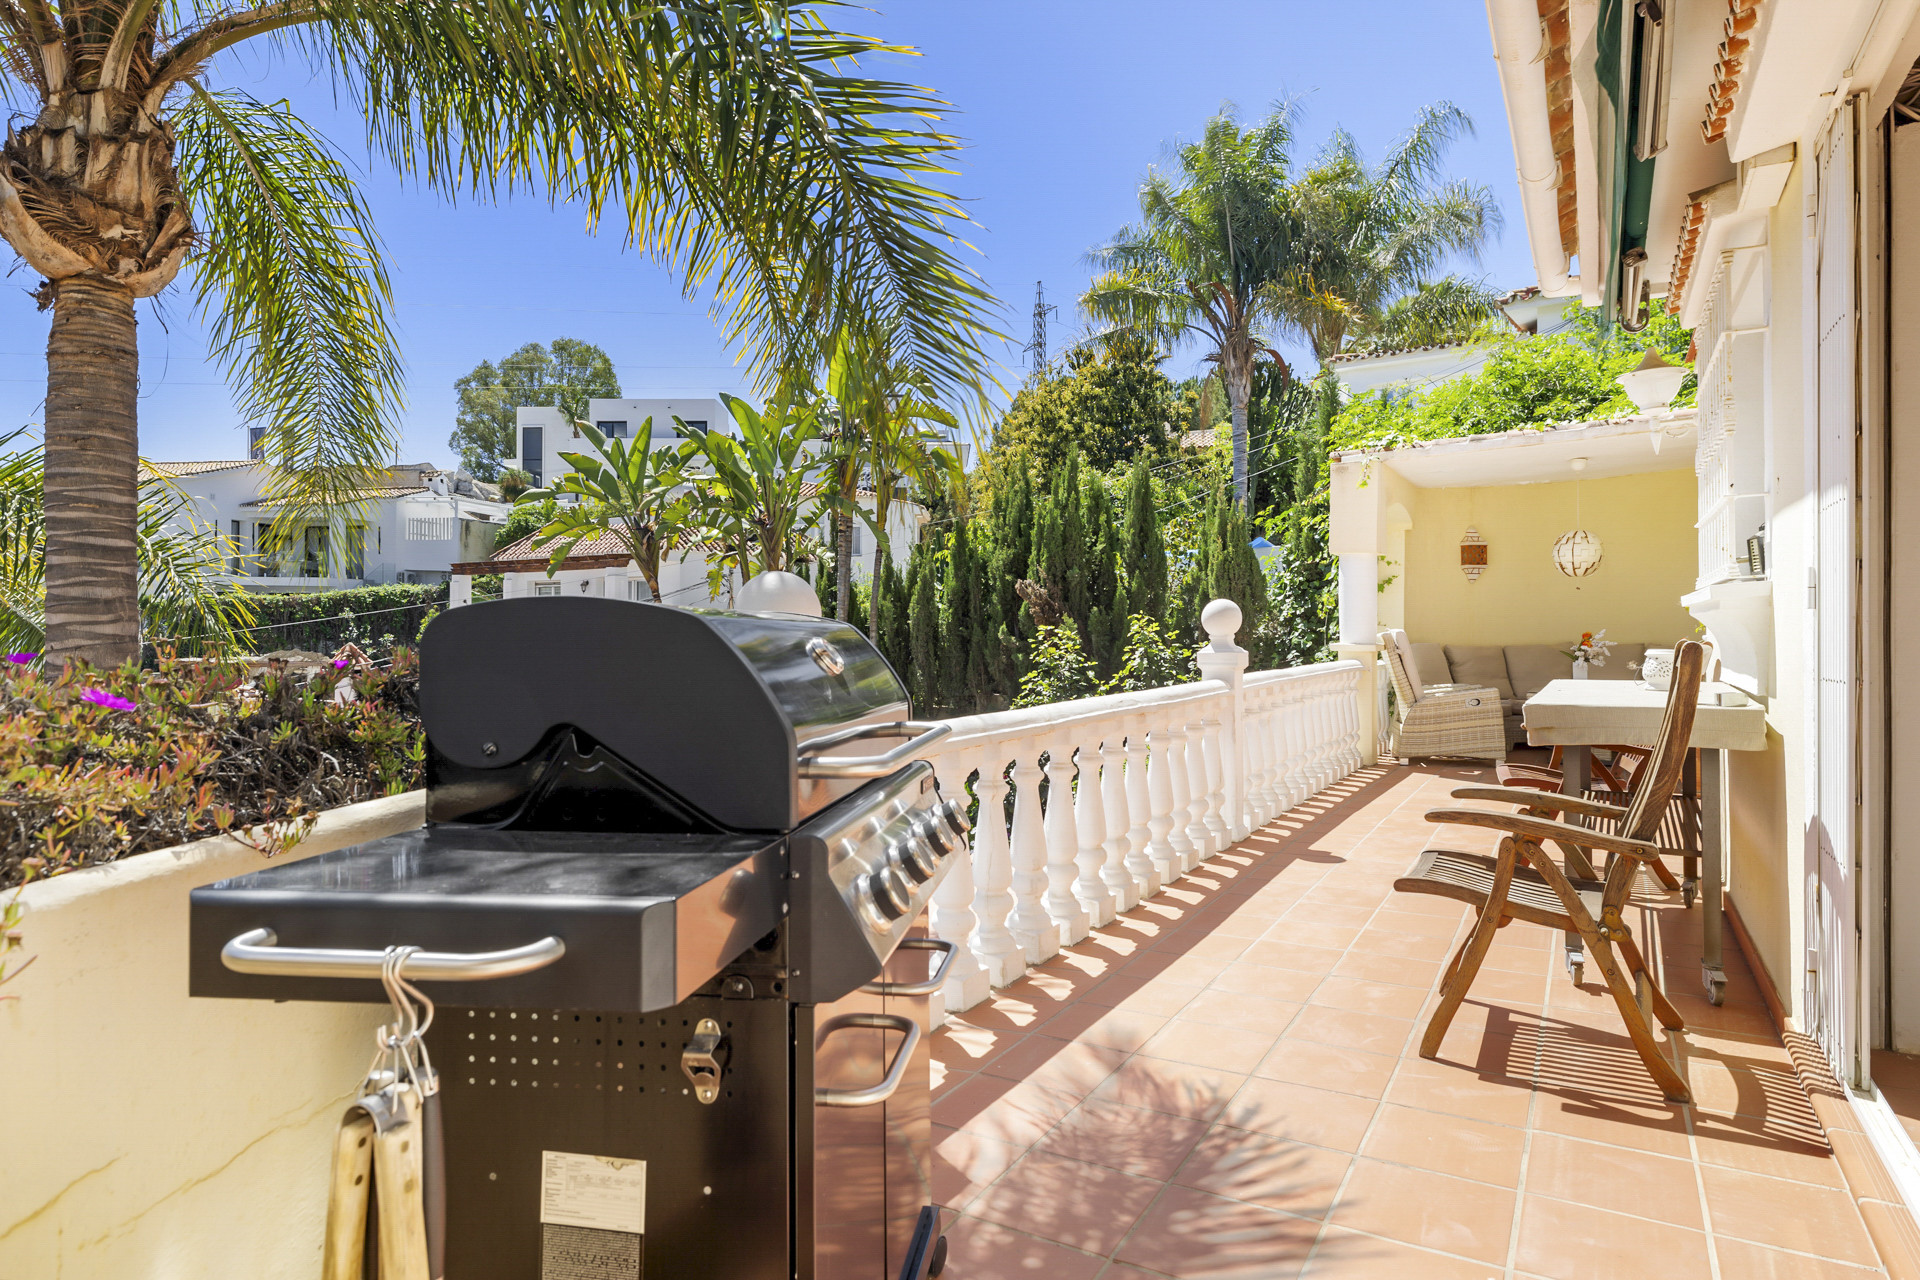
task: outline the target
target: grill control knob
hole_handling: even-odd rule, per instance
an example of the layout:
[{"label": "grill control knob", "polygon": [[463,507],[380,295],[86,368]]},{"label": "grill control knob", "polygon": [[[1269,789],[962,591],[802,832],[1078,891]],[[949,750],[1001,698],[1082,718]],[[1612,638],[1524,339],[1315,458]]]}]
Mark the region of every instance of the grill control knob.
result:
[{"label": "grill control knob", "polygon": [[958,836],[963,836],[971,830],[972,824],[967,817],[965,806],[950,799],[943,802],[939,810],[947,825]]},{"label": "grill control knob", "polygon": [[944,858],[953,853],[958,846],[958,842],[948,825],[944,822],[931,819],[922,819],[914,823],[913,828],[916,837],[923,839],[930,846],[935,858]]},{"label": "grill control knob", "polygon": [[881,865],[868,874],[866,880],[869,899],[881,918],[891,922],[905,915],[912,905],[912,895],[900,873],[889,865]]},{"label": "grill control knob", "polygon": [[917,834],[893,843],[888,852],[888,863],[903,875],[909,884],[924,883],[930,879],[937,868],[934,860],[925,844],[919,840]]}]

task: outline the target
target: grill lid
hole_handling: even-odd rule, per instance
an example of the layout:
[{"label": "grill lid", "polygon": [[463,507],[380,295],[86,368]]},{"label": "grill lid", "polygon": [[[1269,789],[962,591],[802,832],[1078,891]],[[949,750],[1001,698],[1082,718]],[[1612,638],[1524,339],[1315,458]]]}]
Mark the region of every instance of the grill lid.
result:
[{"label": "grill lid", "polygon": [[[801,781],[795,764],[799,747],[809,740],[853,725],[901,720],[908,712],[906,690],[883,658],[858,630],[833,620],[678,609],[606,598],[509,599],[450,610],[431,623],[422,639],[420,705],[430,748],[430,817],[437,821],[483,820],[471,797],[508,795],[535,785],[555,753],[586,757],[603,750],[721,831],[784,831],[858,785],[857,781]],[[571,729],[581,731],[586,741],[562,741]]]}]

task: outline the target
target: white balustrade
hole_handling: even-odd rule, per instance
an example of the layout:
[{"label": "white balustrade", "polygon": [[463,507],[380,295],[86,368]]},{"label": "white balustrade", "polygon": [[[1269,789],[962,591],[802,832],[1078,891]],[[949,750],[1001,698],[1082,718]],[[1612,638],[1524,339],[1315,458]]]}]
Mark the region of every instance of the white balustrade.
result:
[{"label": "white balustrade", "polygon": [[969,848],[935,894],[928,925],[933,935],[958,945],[943,997],[947,1011],[964,1010],[1137,904],[1359,767],[1359,664],[1351,661],[1249,673],[1226,625],[1239,626],[1238,609],[1224,615],[1210,605],[1206,617],[1213,643],[1198,656],[1205,680],[1137,693],[1117,694],[949,720],[951,732],[927,753],[948,796],[964,803],[970,783],[977,814]]}]

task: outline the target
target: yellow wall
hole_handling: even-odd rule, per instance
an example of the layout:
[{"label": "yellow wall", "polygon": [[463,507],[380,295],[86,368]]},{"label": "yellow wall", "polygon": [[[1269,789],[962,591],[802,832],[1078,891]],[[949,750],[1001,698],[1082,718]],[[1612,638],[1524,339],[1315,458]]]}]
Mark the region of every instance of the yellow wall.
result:
[{"label": "yellow wall", "polygon": [[[1404,563],[1384,571],[1404,575],[1404,626],[1412,640],[1460,644],[1570,644],[1582,631],[1605,629],[1610,640],[1663,646],[1695,634],[1695,623],[1678,601],[1694,587],[1697,564],[1695,476],[1690,469],[1580,482],[1580,524],[1600,540],[1604,555],[1598,570],[1579,581],[1562,575],[1552,563],[1552,543],[1574,525],[1575,495],[1573,483],[1541,483],[1479,488],[1410,488],[1412,527],[1405,537]],[[1489,566],[1476,583],[1469,581],[1459,567],[1459,543],[1470,524],[1489,544]]]}]

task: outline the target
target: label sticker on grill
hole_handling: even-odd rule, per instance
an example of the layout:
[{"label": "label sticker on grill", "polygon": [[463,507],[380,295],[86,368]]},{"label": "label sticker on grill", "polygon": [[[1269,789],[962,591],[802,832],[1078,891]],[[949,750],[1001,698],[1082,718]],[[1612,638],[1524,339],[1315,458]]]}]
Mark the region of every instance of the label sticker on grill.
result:
[{"label": "label sticker on grill", "polygon": [[547,1224],[543,1228],[540,1280],[642,1280],[641,1235]]},{"label": "label sticker on grill", "polygon": [[646,1167],[645,1161],[560,1152],[542,1151],[541,1223],[641,1235],[645,1229]]}]

